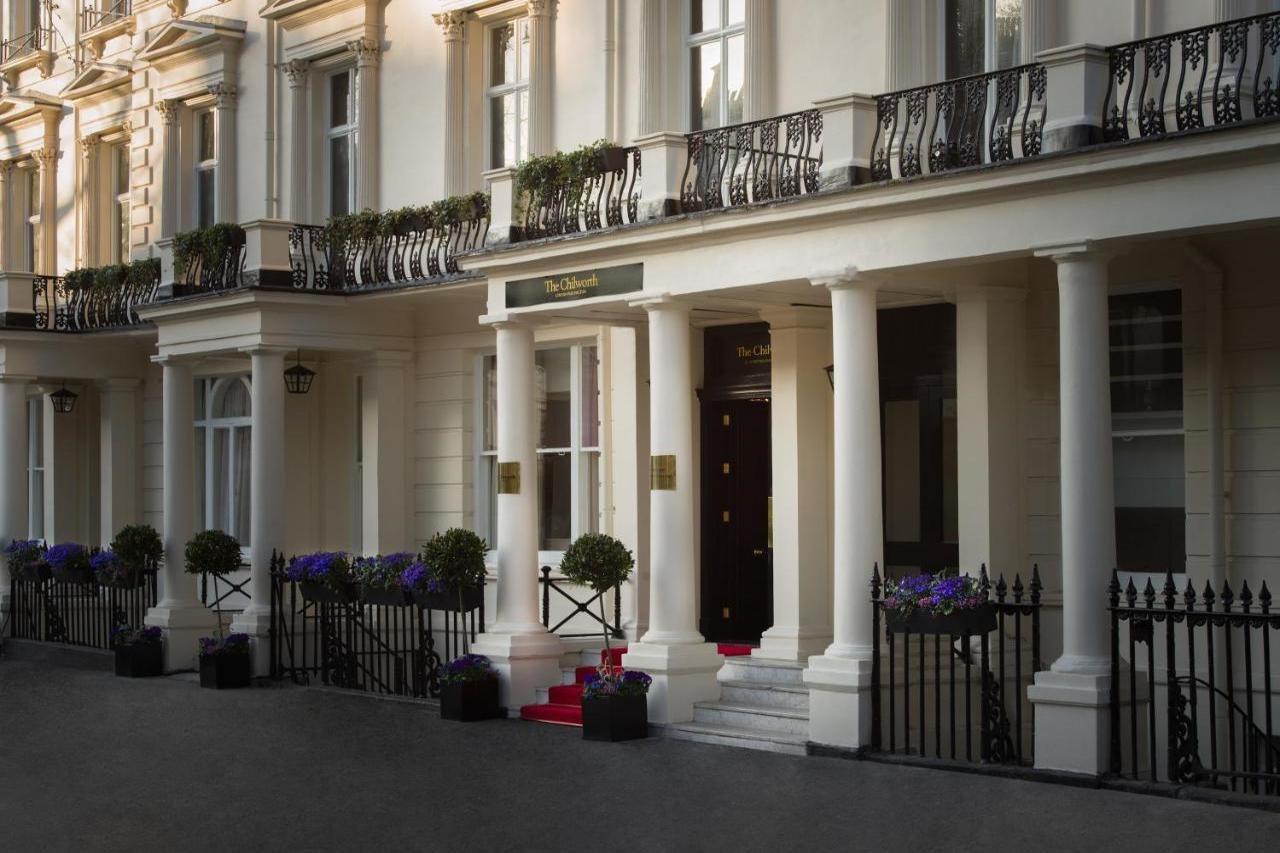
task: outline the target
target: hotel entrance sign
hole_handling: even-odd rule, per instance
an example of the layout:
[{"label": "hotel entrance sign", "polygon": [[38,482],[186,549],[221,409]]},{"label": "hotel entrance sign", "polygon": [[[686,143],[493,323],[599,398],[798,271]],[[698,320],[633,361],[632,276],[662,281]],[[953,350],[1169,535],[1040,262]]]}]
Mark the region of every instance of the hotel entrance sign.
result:
[{"label": "hotel entrance sign", "polygon": [[619,295],[641,291],[643,283],[643,263],[622,266],[583,270],[535,278],[509,281],[506,286],[506,304],[508,308],[514,308],[575,301],[594,297]]}]

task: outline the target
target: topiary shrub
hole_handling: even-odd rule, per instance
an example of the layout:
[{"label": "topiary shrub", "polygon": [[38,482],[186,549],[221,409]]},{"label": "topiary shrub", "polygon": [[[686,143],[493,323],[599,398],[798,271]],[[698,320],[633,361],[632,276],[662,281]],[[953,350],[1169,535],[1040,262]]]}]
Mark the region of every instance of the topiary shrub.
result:
[{"label": "topiary shrub", "polygon": [[130,568],[141,571],[151,568],[158,563],[163,554],[163,547],[160,535],[152,526],[144,524],[124,526],[114,537],[109,548]]},{"label": "topiary shrub", "polygon": [[185,546],[185,571],[192,574],[209,573],[223,575],[239,570],[242,562],[241,546],[235,538],[219,530],[207,530],[196,534]]},{"label": "topiary shrub", "polygon": [[605,646],[605,654],[601,674],[607,678],[613,678],[612,657],[610,653],[609,632],[605,611],[604,593],[619,586],[627,580],[634,565],[634,557],[621,541],[606,534],[598,533],[587,533],[578,537],[565,552],[560,562],[560,571],[570,582],[587,586],[597,593],[600,607],[602,630]]},{"label": "topiary shrub", "polygon": [[472,531],[462,528],[451,528],[444,533],[433,536],[423,548],[423,561],[445,590],[457,595],[461,611],[464,588],[483,586],[485,575],[484,559],[487,548],[485,541]]}]

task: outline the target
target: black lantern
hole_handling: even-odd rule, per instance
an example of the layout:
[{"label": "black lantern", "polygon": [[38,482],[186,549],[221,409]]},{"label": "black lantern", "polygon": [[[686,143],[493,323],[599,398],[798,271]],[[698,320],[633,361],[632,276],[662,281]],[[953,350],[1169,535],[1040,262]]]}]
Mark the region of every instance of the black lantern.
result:
[{"label": "black lantern", "polygon": [[833,364],[826,366],[825,371],[832,389],[834,390],[834,365]]},{"label": "black lantern", "polygon": [[300,349],[297,355],[297,363],[283,372],[287,391],[292,394],[305,394],[309,392],[316,372],[300,364]]},{"label": "black lantern", "polygon": [[50,397],[53,407],[55,413],[69,414],[73,411],[78,395],[74,392],[67,389],[64,384],[61,389],[50,394]]}]

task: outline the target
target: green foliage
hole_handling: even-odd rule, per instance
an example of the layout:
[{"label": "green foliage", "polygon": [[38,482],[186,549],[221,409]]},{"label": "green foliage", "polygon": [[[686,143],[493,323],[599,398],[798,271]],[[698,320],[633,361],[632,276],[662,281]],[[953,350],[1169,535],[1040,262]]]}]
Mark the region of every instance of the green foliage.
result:
[{"label": "green foliage", "polygon": [[185,550],[185,569],[188,573],[197,574],[204,572],[225,575],[238,570],[242,561],[240,545],[235,538],[219,530],[207,530],[196,534],[187,544]]},{"label": "green foliage", "polygon": [[129,567],[141,570],[159,561],[163,553],[163,545],[159,534],[150,524],[126,525],[114,537],[109,548],[118,555]]},{"label": "green foliage", "polygon": [[580,184],[604,171],[604,153],[615,146],[607,140],[600,139],[569,152],[561,152],[528,158],[516,168],[516,192],[522,194],[542,195],[547,190],[563,184]]},{"label": "green foliage", "polygon": [[484,583],[485,572],[484,559],[487,545],[475,532],[461,528],[452,528],[444,533],[433,536],[423,548],[423,562],[448,591],[460,591],[464,588],[480,586]]},{"label": "green foliage", "polygon": [[139,260],[124,264],[85,268],[69,271],[63,277],[64,283],[68,290],[74,292],[104,294],[112,294],[125,287],[138,288],[149,286],[158,279],[160,272],[160,263],[158,258]]},{"label": "green foliage", "polygon": [[216,268],[222,265],[230,252],[244,245],[245,233],[243,228],[233,223],[218,223],[206,228],[182,232],[174,235],[172,242],[174,257],[175,276],[179,278],[184,277],[193,261],[199,260],[205,268]]},{"label": "green foliage", "polygon": [[634,565],[633,555],[619,540],[606,534],[598,533],[587,533],[578,537],[565,552],[560,563],[560,570],[570,582],[587,586],[597,593],[603,593],[615,588],[628,578]]}]

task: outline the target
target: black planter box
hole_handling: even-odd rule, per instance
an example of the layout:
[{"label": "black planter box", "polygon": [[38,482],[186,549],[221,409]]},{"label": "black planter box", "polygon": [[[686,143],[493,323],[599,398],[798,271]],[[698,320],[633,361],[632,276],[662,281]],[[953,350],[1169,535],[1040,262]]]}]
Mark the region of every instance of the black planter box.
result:
[{"label": "black planter box", "polygon": [[16,579],[27,582],[38,583],[48,580],[53,576],[50,567],[43,563],[36,563],[34,564],[28,564],[19,568],[14,570],[14,575]]},{"label": "black planter box", "polygon": [[308,601],[319,602],[352,603],[355,599],[355,588],[349,585],[344,585],[341,589],[337,589],[327,584],[317,581],[301,581],[299,584],[303,598]]},{"label": "black planter box", "polygon": [[459,594],[455,591],[436,593],[431,593],[415,589],[412,594],[414,603],[422,609],[468,612],[482,606],[484,592],[482,587],[470,587],[462,590],[461,607],[459,605]]},{"label": "black planter box", "polygon": [[163,645],[158,641],[116,645],[114,650],[115,662],[115,675],[128,678],[155,677],[163,675]]},{"label": "black planter box", "polygon": [[582,704],[583,738],[587,740],[613,742],[648,737],[647,708],[647,695],[614,695],[591,698],[584,697]]},{"label": "black planter box", "polygon": [[201,688],[222,689],[244,688],[250,686],[251,672],[251,654],[228,654],[200,655],[200,684]]},{"label": "black planter box", "polygon": [[410,598],[408,592],[401,588],[375,588],[362,585],[360,589],[362,599],[366,604],[384,606],[404,606],[410,604]]},{"label": "black planter box", "polygon": [[603,172],[610,172],[619,171],[625,169],[626,165],[628,152],[625,148],[613,146],[602,149],[599,156],[599,164]]},{"label": "black planter box", "polygon": [[927,634],[961,636],[972,636],[988,633],[996,628],[996,611],[993,604],[987,603],[975,608],[955,611],[945,615],[936,615],[915,609],[907,618],[892,611],[886,611],[886,629],[891,633]]},{"label": "black planter box", "polygon": [[478,681],[441,684],[441,719],[469,722],[493,719],[503,716],[499,704],[499,684],[496,677]]},{"label": "black planter box", "polygon": [[86,567],[84,568],[69,568],[53,569],[52,574],[55,579],[62,582],[80,585],[94,585],[95,579],[92,570]]},{"label": "black planter box", "polygon": [[118,589],[135,589],[143,586],[146,578],[146,573],[142,570],[129,569],[124,575],[116,577],[109,582],[99,579],[100,585]]}]

